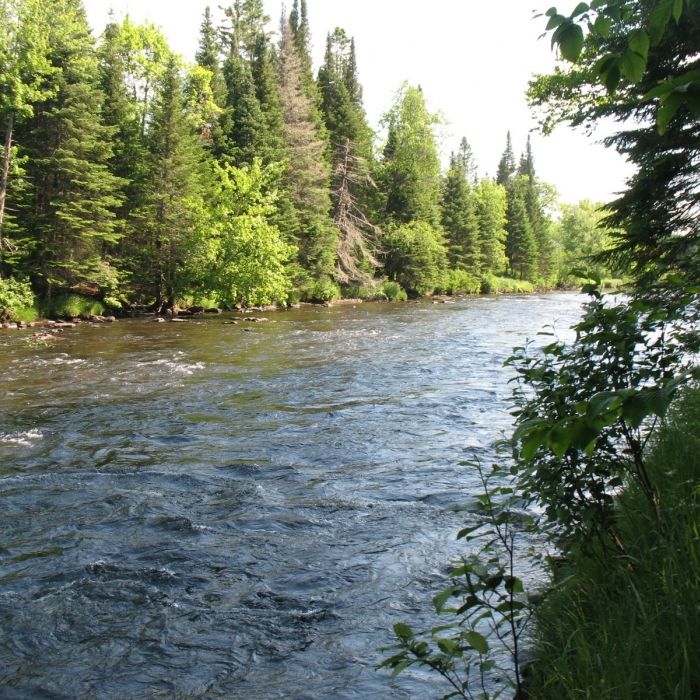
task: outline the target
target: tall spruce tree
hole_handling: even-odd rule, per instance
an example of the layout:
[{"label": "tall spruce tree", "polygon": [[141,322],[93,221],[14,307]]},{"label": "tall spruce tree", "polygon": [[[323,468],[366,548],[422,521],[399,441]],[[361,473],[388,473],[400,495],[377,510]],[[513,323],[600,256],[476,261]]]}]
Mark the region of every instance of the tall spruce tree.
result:
[{"label": "tall spruce tree", "polygon": [[450,161],[450,166],[443,180],[442,199],[442,224],[446,235],[449,260],[452,267],[478,275],[482,270],[481,250],[479,243],[479,224],[476,211],[476,201],[468,177],[466,160],[462,155],[452,153]]},{"label": "tall spruce tree", "polygon": [[337,235],[331,224],[330,215],[330,169],[326,158],[327,144],[318,126],[320,117],[314,102],[309,96],[304,84],[305,69],[299,54],[291,24],[283,21],[279,55],[279,73],[280,93],[283,110],[283,130],[286,148],[289,158],[286,179],[296,215],[293,235],[298,246],[302,265],[316,277],[332,273],[335,267],[335,252]]},{"label": "tall spruce tree", "polygon": [[508,235],[506,229],[507,215],[506,189],[489,178],[483,178],[475,189],[476,208],[479,230],[479,246],[483,272],[498,275],[505,272],[507,263],[505,251],[505,243]]},{"label": "tall spruce tree", "polygon": [[32,270],[39,288],[49,298],[57,289],[80,288],[95,290],[112,281],[115,273],[104,256],[105,246],[115,244],[118,238],[115,213],[120,203],[119,196],[121,181],[109,171],[108,164],[113,155],[111,145],[113,130],[102,123],[103,94],[100,88],[99,68],[94,44],[80,0],[52,0],[47,9],[52,14],[47,38],[50,49],[48,57],[53,67],[53,89],[50,97],[35,105],[33,118],[26,121],[17,133],[28,159],[26,168],[30,191],[28,199],[21,205],[19,215],[23,229],[32,232],[35,246],[31,255]]},{"label": "tall spruce tree", "polygon": [[510,130],[507,134],[506,146],[498,166],[496,179],[497,183],[505,186],[508,185],[511,180],[516,173],[517,168],[513,149]]},{"label": "tall spruce tree", "polygon": [[176,59],[171,56],[161,79],[151,115],[147,142],[149,157],[143,206],[135,214],[137,234],[132,242],[132,273],[148,297],[155,300],[155,309],[172,308],[188,282],[186,253],[189,239],[196,236],[205,194],[204,182],[202,142],[186,114],[182,79]]},{"label": "tall spruce tree", "polygon": [[507,217],[506,228],[507,232],[506,251],[511,275],[524,280],[533,280],[537,273],[537,247],[536,242],[527,208],[527,191],[530,179],[525,176],[519,176],[512,179],[506,188],[507,200]]}]

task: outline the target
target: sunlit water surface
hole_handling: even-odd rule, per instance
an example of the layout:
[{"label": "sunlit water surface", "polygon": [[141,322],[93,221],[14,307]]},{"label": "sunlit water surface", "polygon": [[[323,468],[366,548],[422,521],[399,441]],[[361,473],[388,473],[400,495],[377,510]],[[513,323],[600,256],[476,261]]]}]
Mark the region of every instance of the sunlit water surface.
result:
[{"label": "sunlit water surface", "polygon": [[557,295],[466,299],[453,304],[364,305],[269,314],[269,323],[225,325],[221,316],[172,325],[133,320],[98,327],[80,326],[49,346],[31,341],[32,331],[0,334],[0,531],[0,696],[6,698],[430,698],[441,692],[435,678],[409,670],[394,683],[374,669],[397,621],[432,625],[430,597],[443,586],[450,561],[462,551],[454,533],[474,516],[455,507],[472,502],[477,486],[474,471],[458,464],[473,455],[489,460],[492,444],[510,425],[508,406],[510,370],[501,366],[513,347],[552,322],[562,334],[579,315],[581,296]]}]

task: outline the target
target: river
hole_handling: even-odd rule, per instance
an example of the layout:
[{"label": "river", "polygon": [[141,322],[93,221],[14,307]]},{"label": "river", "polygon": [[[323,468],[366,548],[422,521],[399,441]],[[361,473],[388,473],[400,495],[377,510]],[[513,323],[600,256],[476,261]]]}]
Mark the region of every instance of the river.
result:
[{"label": "river", "polygon": [[512,348],[550,322],[563,332],[578,318],[583,297],[571,294],[462,299],[453,304],[365,304],[267,314],[270,322],[225,325],[221,316],[164,325],[136,319],[94,327],[83,324],[49,344],[33,341],[31,331],[0,334],[0,529],[0,698],[309,698],[432,698],[445,689],[427,674],[407,670],[394,682],[374,669],[397,621],[433,625],[430,597],[443,586],[449,562],[462,550],[454,535],[471,517],[456,507],[473,501],[476,475],[458,463],[475,454],[488,462],[492,442],[508,430],[509,371],[501,366]]}]

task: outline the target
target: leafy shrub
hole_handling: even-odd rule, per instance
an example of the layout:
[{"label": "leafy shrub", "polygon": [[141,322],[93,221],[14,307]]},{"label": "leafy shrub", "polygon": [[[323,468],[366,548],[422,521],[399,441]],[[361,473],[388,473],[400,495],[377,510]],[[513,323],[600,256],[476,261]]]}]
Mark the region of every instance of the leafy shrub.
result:
[{"label": "leafy shrub", "polygon": [[628,483],[637,483],[652,504],[656,502],[657,492],[646,468],[645,447],[658,420],[662,418],[680,382],[688,357],[682,342],[692,322],[681,310],[661,309],[637,299],[632,305],[607,306],[596,289],[596,297],[586,305],[584,318],[575,327],[576,341],[572,346],[556,340],[534,353],[527,346],[516,348],[508,362],[517,370],[518,379],[514,393],[517,415],[514,442],[515,457],[521,464],[520,486],[524,495],[544,507],[544,519],[569,541],[583,542],[592,534],[607,538],[617,546],[613,509],[615,494]]},{"label": "leafy shrub", "polygon": [[371,300],[383,297],[381,290],[381,284],[378,280],[360,285],[345,286],[342,290],[343,298],[350,299],[354,299]]},{"label": "leafy shrub", "polygon": [[509,294],[530,293],[534,291],[534,287],[531,282],[524,280],[519,280],[491,275],[485,275],[481,280],[481,293],[486,294]]},{"label": "leafy shrub", "polygon": [[408,297],[406,292],[398,282],[391,281],[387,280],[382,283],[381,288],[381,295],[389,301],[406,301]]},{"label": "leafy shrub", "polygon": [[439,292],[451,295],[458,294],[475,294],[480,292],[481,288],[481,282],[479,278],[464,270],[452,269],[445,272],[437,288]]},{"label": "leafy shrub", "polygon": [[104,305],[100,302],[96,300],[83,297],[74,294],[70,294],[57,297],[44,304],[42,310],[45,316],[58,318],[100,315],[104,313],[105,309]]},{"label": "leafy shrub", "polygon": [[333,281],[328,278],[323,278],[314,282],[310,285],[302,290],[302,297],[305,301],[313,303],[327,303],[341,298],[340,288]]},{"label": "leafy shrub", "polygon": [[34,309],[35,299],[29,282],[22,281],[11,278],[0,279],[0,316],[4,316],[15,320],[30,321],[36,319],[36,309]]},{"label": "leafy shrub", "polygon": [[412,222],[392,230],[387,234],[384,244],[386,252],[385,271],[405,289],[417,294],[430,294],[438,287],[447,267],[447,255],[442,236],[438,230],[424,222]]}]

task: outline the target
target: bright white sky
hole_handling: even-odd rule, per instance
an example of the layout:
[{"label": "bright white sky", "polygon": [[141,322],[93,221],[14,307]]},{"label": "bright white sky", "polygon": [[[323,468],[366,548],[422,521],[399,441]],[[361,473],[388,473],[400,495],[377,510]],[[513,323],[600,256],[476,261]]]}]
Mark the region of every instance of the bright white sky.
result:
[{"label": "bright white sky", "polygon": [[[316,68],[322,60],[326,34],[338,25],[355,37],[360,75],[369,119],[375,129],[404,79],[422,86],[431,110],[441,112],[447,123],[441,143],[444,157],[466,136],[476,155],[481,175],[494,175],[510,128],[517,159],[524,147],[528,133],[537,123],[529,112],[524,95],[531,74],[550,70],[555,60],[547,39],[538,39],[544,28],[543,18],[533,19],[533,11],[547,9],[551,0],[351,0],[307,0]],[[563,201],[574,202],[584,198],[603,202],[622,189],[630,168],[620,156],[579,133],[562,126],[550,137],[532,134],[535,163],[539,177],[557,187]],[[97,35],[103,30],[111,7],[119,18],[128,13],[134,21],[150,20],[161,27],[174,50],[192,61],[196,49],[202,14],[208,4],[215,13],[226,0],[84,0],[89,19]],[[274,28],[281,13],[281,0],[264,0]]]}]

